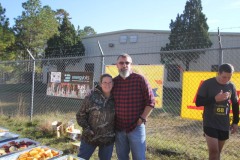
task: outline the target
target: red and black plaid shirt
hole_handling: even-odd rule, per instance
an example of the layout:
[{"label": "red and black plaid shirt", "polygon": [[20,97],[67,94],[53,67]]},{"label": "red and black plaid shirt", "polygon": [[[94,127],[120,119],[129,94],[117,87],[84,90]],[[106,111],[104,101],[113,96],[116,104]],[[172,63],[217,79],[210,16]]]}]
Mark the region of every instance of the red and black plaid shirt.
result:
[{"label": "red and black plaid shirt", "polygon": [[130,76],[125,79],[124,79],[120,76],[115,77],[114,80],[113,94],[115,102],[115,114],[116,119],[115,124],[116,130],[123,130],[127,132],[129,132],[133,130],[137,125],[137,120],[138,122],[139,117],[143,112],[146,106],[149,106],[154,107],[155,103],[154,96],[151,88],[147,80],[141,75],[135,73],[131,73]]}]

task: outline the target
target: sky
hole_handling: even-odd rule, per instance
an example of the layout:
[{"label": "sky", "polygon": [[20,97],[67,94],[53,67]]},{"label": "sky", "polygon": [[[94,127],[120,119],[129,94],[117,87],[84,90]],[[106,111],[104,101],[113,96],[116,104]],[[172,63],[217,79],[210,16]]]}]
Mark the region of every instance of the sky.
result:
[{"label": "sky", "polygon": [[[183,14],[187,0],[41,0],[42,6],[51,6],[52,10],[63,9],[69,13],[71,18],[70,21],[77,29],[78,25],[82,29],[86,26],[90,26],[98,33],[102,33],[130,29],[157,30],[170,30],[169,27],[171,20],[175,21],[178,14]],[[240,32],[240,0],[202,0],[203,13],[205,14],[209,28],[209,32],[217,32],[219,27],[219,32]],[[28,0],[0,0],[2,7],[6,9],[5,15],[10,21],[10,26],[14,25],[14,19],[21,15],[23,10],[22,3]]]}]

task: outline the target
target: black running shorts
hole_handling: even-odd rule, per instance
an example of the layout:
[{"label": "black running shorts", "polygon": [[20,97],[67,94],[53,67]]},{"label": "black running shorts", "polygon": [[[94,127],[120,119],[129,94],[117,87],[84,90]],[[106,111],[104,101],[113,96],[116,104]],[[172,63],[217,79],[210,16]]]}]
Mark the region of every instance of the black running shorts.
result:
[{"label": "black running shorts", "polygon": [[205,134],[210,137],[217,138],[219,140],[225,140],[229,139],[229,131],[224,131],[216,129],[209,127],[204,126],[204,128],[203,126],[204,132]]}]

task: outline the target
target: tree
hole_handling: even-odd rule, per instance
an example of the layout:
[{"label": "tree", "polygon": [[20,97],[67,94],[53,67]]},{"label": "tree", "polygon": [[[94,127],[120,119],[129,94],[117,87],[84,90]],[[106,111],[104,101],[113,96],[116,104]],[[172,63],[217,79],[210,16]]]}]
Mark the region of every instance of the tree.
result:
[{"label": "tree", "polygon": [[6,9],[1,6],[1,2],[0,4],[0,60],[14,60],[15,58],[15,53],[10,50],[11,46],[13,45],[15,41],[15,37],[14,33],[10,27],[9,26],[9,20],[5,15]]},{"label": "tree", "polygon": [[89,26],[85,26],[83,30],[81,30],[78,26],[78,31],[77,29],[78,35],[80,39],[86,36],[93,35],[97,34],[96,33],[95,30],[91,27]]},{"label": "tree", "polygon": [[26,2],[21,4],[24,9],[22,15],[15,19],[15,23],[14,30],[15,31],[17,36],[16,45],[19,49],[22,49],[26,51],[22,54],[23,59],[24,59],[28,58],[28,54],[25,49],[29,49],[32,52],[35,57],[35,58],[39,58],[43,56],[44,49],[47,41],[49,38],[58,33],[58,27],[59,25],[57,20],[55,17],[55,12],[48,6],[46,6],[42,7],[41,4],[40,0],[29,0]]},{"label": "tree", "polygon": [[6,9],[1,6],[1,2],[0,5],[0,26],[9,26],[9,20],[10,19],[6,18],[5,11],[6,13]]},{"label": "tree", "polygon": [[[78,37],[77,32],[76,32],[74,27],[69,20],[68,16],[66,15],[65,15],[59,28],[59,35],[56,34],[51,38],[47,41],[47,47],[45,50],[45,57],[48,58],[71,57],[80,56],[84,56],[85,54],[85,49],[80,38]],[[73,61],[69,60],[59,60],[54,64],[57,66],[57,70],[60,71],[65,71],[66,66],[69,64],[74,64],[78,62],[77,60]]]},{"label": "tree", "polygon": [[[169,43],[166,44],[166,46],[161,48],[161,51],[185,50],[191,49],[195,49],[208,48],[212,46],[212,43],[209,37],[207,21],[207,19],[203,13],[202,14],[202,9],[201,0],[188,0],[186,3],[184,12],[180,15],[178,14],[175,21],[171,20],[170,26],[171,32],[169,38]],[[190,61],[191,62],[199,58],[200,55],[206,53],[203,51],[199,52],[195,51],[196,52],[189,52],[177,54],[173,52],[169,53],[161,53],[161,61],[164,63],[173,61],[174,59],[178,59],[184,63],[186,70],[189,70]]]},{"label": "tree", "polygon": [[56,17],[59,22],[59,24],[62,24],[62,22],[64,18],[65,17],[69,17],[69,13],[67,12],[63,9],[57,9],[56,13]]}]

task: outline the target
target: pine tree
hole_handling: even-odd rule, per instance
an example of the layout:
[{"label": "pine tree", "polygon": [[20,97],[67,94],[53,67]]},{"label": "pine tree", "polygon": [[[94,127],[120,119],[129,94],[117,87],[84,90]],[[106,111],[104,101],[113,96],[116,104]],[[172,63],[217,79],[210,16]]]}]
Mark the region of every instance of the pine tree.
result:
[{"label": "pine tree", "polygon": [[0,60],[14,60],[16,56],[16,55],[12,50],[11,52],[11,48],[15,41],[15,36],[13,31],[9,26],[9,20],[10,19],[6,18],[5,11],[6,13],[6,9],[1,6],[1,2],[0,4]]},{"label": "pine tree", "polygon": [[[55,35],[47,41],[47,47],[45,50],[45,56],[46,58],[67,57],[84,56],[85,54],[85,49],[80,38],[78,36],[77,32],[76,32],[74,27],[69,20],[69,19],[65,14],[64,17],[61,22],[63,22],[62,23],[59,28],[59,35]],[[78,62],[79,61],[62,60],[58,60],[56,64],[58,71],[64,71],[66,66],[69,64],[73,64]]]},{"label": "pine tree", "polygon": [[58,28],[59,24],[56,18],[55,17],[55,12],[48,6],[41,6],[41,1],[39,0],[28,0],[27,2],[23,3],[22,4],[23,10],[22,15],[15,19],[15,23],[14,27],[13,27],[17,36],[16,42],[16,46],[17,46],[19,50],[24,50],[23,54],[20,56],[24,59],[27,59],[29,56],[27,52],[26,53],[26,49],[29,49],[32,53],[35,58],[39,58],[43,57],[44,48],[48,39],[58,32]]},{"label": "pine tree", "polygon": [[[171,32],[169,38],[169,43],[166,44],[166,46],[161,48],[161,52],[162,51],[187,50],[196,49],[208,48],[212,46],[212,43],[209,37],[207,21],[207,19],[203,13],[202,14],[202,9],[201,0],[188,0],[186,3],[184,12],[180,15],[178,14],[175,21],[171,20],[170,26]],[[178,59],[184,63],[186,70],[189,70],[190,61],[191,62],[199,58],[200,55],[206,53],[203,51],[199,52],[195,51],[193,52],[186,52],[178,54],[174,53],[175,52],[165,53],[161,53],[161,57],[162,63],[171,63],[173,60]]]}]

